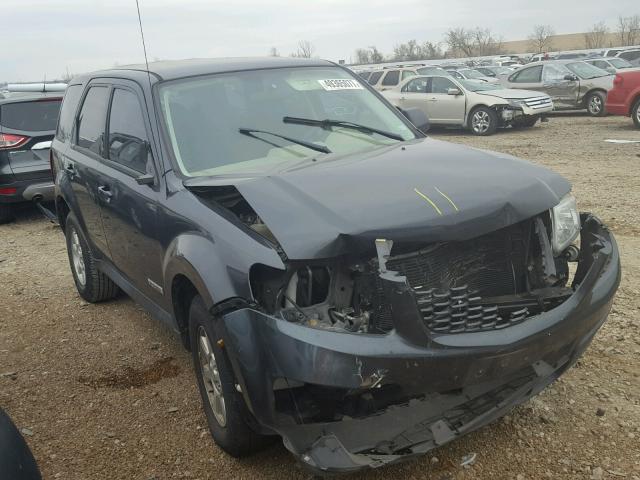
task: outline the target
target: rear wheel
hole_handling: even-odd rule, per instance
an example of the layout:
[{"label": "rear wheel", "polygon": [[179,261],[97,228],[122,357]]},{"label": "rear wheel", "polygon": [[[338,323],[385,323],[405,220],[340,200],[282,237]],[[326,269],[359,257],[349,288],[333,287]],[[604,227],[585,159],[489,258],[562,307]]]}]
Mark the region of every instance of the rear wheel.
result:
[{"label": "rear wheel", "polygon": [[2,224],[10,222],[14,217],[13,213],[13,209],[10,206],[6,205],[0,205],[0,224]]},{"label": "rear wheel", "polygon": [[604,93],[598,91],[592,93],[588,95],[585,101],[588,113],[592,116],[604,116],[606,112],[605,107],[605,102],[606,98]]},{"label": "rear wheel", "polygon": [[88,302],[94,303],[110,299],[115,297],[119,291],[118,286],[108,277],[96,268],[93,254],[79,226],[79,224],[74,214],[70,213],[67,217],[65,224],[65,234],[70,265],[76,287],[81,297]]},{"label": "rear wheel", "polygon": [[495,133],[498,121],[497,113],[492,109],[485,107],[479,107],[472,111],[470,115],[469,126],[471,131],[474,135],[485,136]]},{"label": "rear wheel", "polygon": [[192,355],[196,377],[204,409],[211,435],[218,446],[234,457],[242,457],[259,451],[267,444],[269,438],[254,432],[248,425],[251,415],[241,395],[236,389],[236,384],[231,365],[222,346],[218,341],[221,337],[215,326],[214,319],[207,310],[201,297],[197,294],[192,301],[189,314],[189,327]]},{"label": "rear wheel", "polygon": [[631,116],[636,127],[640,129],[640,99],[638,99],[635,103],[631,110]]}]

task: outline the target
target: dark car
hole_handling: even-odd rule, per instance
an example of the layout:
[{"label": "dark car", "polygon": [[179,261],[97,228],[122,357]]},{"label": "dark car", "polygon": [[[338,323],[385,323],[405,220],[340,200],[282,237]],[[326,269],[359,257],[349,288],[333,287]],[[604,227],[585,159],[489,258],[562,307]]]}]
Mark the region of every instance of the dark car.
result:
[{"label": "dark car", "polygon": [[23,437],[7,414],[0,408],[0,479],[15,480],[41,480],[41,476],[35,460],[28,446]]},{"label": "dark car", "polygon": [[268,435],[282,436],[285,447],[314,472],[346,472],[400,461],[422,454],[494,420],[542,390],[577,361],[607,317],[620,277],[618,250],[612,234],[591,213],[578,214],[568,181],[551,171],[508,156],[472,149],[425,137],[416,127],[424,126],[415,111],[407,111],[416,128],[357,75],[333,63],[317,60],[264,58],[162,62],[94,73],[74,79],[66,92],[53,149],[57,210],[66,238],[72,274],[80,295],[90,303],[110,299],[121,289],[178,333],[192,353],[197,380],[211,433],[220,447],[236,457],[256,450]]},{"label": "dark car", "polygon": [[631,116],[635,126],[640,129],[640,70],[633,71],[619,72],[614,79],[614,86],[608,93],[606,108],[609,113],[614,115]]},{"label": "dark car", "polygon": [[8,93],[4,98],[0,98],[0,224],[12,219],[15,205],[24,202],[53,200],[53,179],[50,167],[49,148],[55,131],[62,98],[60,93]]}]

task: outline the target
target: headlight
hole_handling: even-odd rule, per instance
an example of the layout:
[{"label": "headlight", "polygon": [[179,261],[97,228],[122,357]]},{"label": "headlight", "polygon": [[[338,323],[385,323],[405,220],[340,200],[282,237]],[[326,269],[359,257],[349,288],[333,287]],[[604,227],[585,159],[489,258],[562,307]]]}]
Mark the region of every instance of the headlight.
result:
[{"label": "headlight", "polygon": [[511,107],[518,108],[522,108],[523,104],[524,106],[524,101],[520,100],[508,100],[508,102]]},{"label": "headlight", "polygon": [[575,198],[571,195],[566,195],[556,206],[551,209],[552,231],[552,249],[554,255],[558,255],[564,251],[576,238],[580,230],[580,220],[576,205]]}]

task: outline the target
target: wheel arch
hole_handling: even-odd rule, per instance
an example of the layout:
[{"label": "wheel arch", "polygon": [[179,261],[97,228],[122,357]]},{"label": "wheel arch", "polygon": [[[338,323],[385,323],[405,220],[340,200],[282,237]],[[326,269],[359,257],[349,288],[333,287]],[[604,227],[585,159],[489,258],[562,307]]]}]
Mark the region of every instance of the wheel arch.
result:
[{"label": "wheel arch", "polygon": [[[606,101],[607,93],[606,89],[604,89],[600,87],[594,87],[586,92],[583,97],[581,103],[581,104],[583,108],[587,108],[587,98],[594,93],[598,92],[602,93],[605,97]],[[603,106],[604,108],[604,103]]]}]

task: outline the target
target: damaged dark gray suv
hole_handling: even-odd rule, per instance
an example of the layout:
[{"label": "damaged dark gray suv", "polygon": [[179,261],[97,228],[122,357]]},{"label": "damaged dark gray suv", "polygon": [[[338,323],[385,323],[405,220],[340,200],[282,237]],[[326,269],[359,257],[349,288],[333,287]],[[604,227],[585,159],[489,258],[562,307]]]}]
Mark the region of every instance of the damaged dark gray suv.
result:
[{"label": "damaged dark gray suv", "polygon": [[618,250],[613,236],[594,215],[578,212],[567,181],[561,176],[513,157],[459,146],[425,137],[402,114],[349,71],[328,61],[277,59],[163,62],[94,73],[72,80],[67,90],[52,151],[58,216],[65,233],[73,277],[80,295],[90,303],[110,299],[121,289],[180,334],[192,354],[203,405],[214,440],[231,455],[240,456],[258,449],[270,435],[281,435],[287,448],[312,472],[347,472],[396,462],[419,455],[486,424],[542,390],[577,361],[607,317],[620,277]]}]

